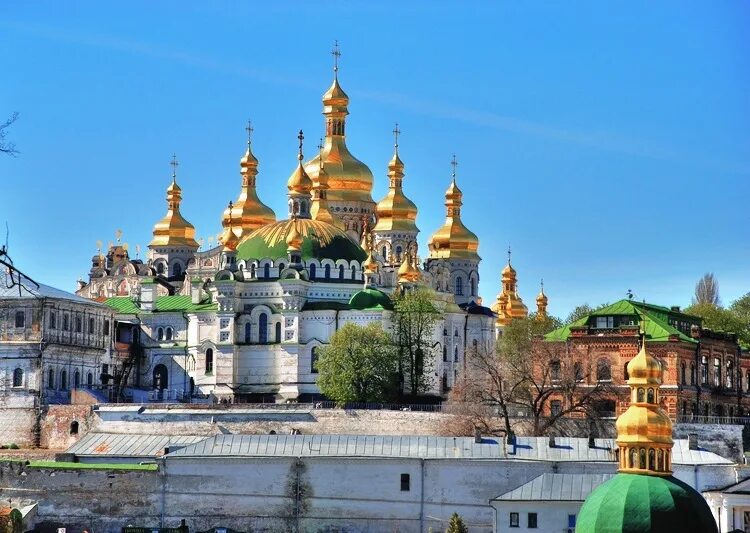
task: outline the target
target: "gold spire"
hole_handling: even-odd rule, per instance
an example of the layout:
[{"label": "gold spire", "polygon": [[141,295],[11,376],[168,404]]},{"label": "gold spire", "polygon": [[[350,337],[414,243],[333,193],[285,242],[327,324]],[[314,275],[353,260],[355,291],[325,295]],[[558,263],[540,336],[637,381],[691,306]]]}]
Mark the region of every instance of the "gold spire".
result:
[{"label": "gold spire", "polygon": [[421,274],[418,268],[412,264],[412,254],[408,251],[404,253],[404,259],[398,270],[398,282],[417,282],[421,278]]},{"label": "gold spire", "polygon": [[315,181],[320,169],[319,160],[323,157],[329,180],[328,200],[332,202],[363,202],[372,204],[373,175],[369,168],[351,154],[345,142],[346,117],[348,113],[349,98],[340,86],[338,78],[340,51],[336,40],[332,53],[334,60],[334,79],[332,84],[323,96],[323,114],[325,118],[325,138],[323,150],[313,159],[305,163],[305,170]]},{"label": "gold spire", "polygon": [[369,223],[365,219],[363,226],[363,248],[368,252],[368,256],[363,264],[365,272],[373,274],[378,271],[379,265],[373,256],[374,246],[374,237],[369,227]]},{"label": "gold spire", "polygon": [[399,156],[398,149],[398,138],[401,132],[397,122],[393,131],[395,140],[393,156],[388,165],[389,187],[388,194],[376,205],[377,223],[373,231],[382,231],[419,232],[415,222],[417,214],[417,206],[404,195],[402,188],[404,173],[404,165]]},{"label": "gold spire", "polygon": [[[256,184],[256,177],[258,173],[258,161],[252,152],[251,147],[253,127],[249,120],[246,129],[248,135],[247,140],[247,149],[240,162],[242,181],[241,191],[238,200],[233,204],[232,212],[225,208],[222,219],[222,227],[231,229],[239,241],[254,230],[264,225],[273,223],[277,220],[274,211],[269,207],[262,203],[257,195]],[[223,236],[228,235],[225,230]]]},{"label": "gold spire", "polygon": [[218,240],[223,244],[223,251],[232,251],[236,250],[239,240],[233,229],[233,220],[232,216],[233,210],[233,205],[230,200],[226,211],[229,216],[228,223]]},{"label": "gold spire", "polygon": [[536,296],[537,310],[536,319],[541,321],[546,320],[548,316],[547,314],[548,298],[544,292],[544,283],[542,278],[540,285],[541,285],[540,293]]},{"label": "gold spire", "polygon": [[154,225],[153,232],[153,238],[148,247],[178,246],[198,249],[198,244],[195,240],[195,228],[180,214],[180,205],[182,197],[181,190],[176,181],[176,169],[179,164],[174,154],[170,165],[173,167],[171,184],[167,187],[167,214],[158,222]]},{"label": "gold spire", "polygon": [[[323,158],[319,157],[319,169],[317,177],[313,182],[313,201],[311,209],[311,213],[312,219],[331,224],[341,229],[345,229],[345,225],[342,220],[332,214],[330,210],[327,197],[329,186],[328,182],[329,178],[324,166]],[[318,146],[319,152],[319,156],[322,154],[323,146],[323,139],[321,138]]]},{"label": "gold spire", "polygon": [[617,440],[619,452],[619,472],[663,476],[672,475],[671,465],[672,439],[672,423],[669,417],[660,407],[660,388],[663,378],[663,370],[660,362],[646,351],[645,333],[643,334],[640,352],[627,364],[627,372],[629,376],[627,383],[631,390],[630,407],[616,420]]},{"label": "gold spire", "polygon": [[428,242],[428,247],[430,251],[429,257],[434,259],[443,258],[458,258],[480,261],[478,254],[479,241],[476,235],[467,228],[461,220],[460,211],[462,204],[462,193],[456,182],[456,168],[458,164],[454,154],[451,164],[453,168],[451,183],[445,194],[446,218],[445,223],[432,236]]},{"label": "gold spire", "polygon": [[295,195],[309,195],[313,186],[313,182],[305,170],[302,163],[303,157],[303,145],[304,135],[301,129],[298,134],[299,146],[298,157],[298,165],[297,167],[288,180],[287,185],[290,194]]},{"label": "gold spire", "polygon": [[518,293],[517,284],[517,275],[516,271],[511,264],[511,249],[509,245],[508,252],[508,262],[502,271],[501,276],[501,290],[497,297],[496,303],[492,306],[492,310],[497,314],[496,324],[502,327],[507,326],[514,318],[522,318],[528,316],[528,309],[522,300]]}]

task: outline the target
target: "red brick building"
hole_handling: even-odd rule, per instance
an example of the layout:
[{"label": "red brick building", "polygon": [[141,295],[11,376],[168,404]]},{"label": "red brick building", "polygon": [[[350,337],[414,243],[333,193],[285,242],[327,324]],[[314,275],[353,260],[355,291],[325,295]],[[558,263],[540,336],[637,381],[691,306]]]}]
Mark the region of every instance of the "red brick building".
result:
[{"label": "red brick building", "polygon": [[[706,417],[734,417],[750,415],[750,353],[742,350],[735,333],[715,332],[702,327],[701,318],[683,313],[676,307],[669,308],[627,300],[622,300],[592,313],[547,335],[544,342],[559,343],[559,350],[589,369],[581,374],[584,385],[594,386],[599,381],[609,386],[608,400],[600,402],[600,411],[615,417],[627,409],[629,402],[626,364],[638,353],[640,346],[640,328],[644,328],[648,351],[664,365],[664,380],[661,390],[663,407],[674,421],[706,421]],[[555,360],[549,364],[560,365]]]}]

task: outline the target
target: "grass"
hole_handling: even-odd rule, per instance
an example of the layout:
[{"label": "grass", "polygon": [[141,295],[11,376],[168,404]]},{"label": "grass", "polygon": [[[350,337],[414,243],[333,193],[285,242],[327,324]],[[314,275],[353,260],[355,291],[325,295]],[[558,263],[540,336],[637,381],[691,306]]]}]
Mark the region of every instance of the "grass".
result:
[{"label": "grass", "polygon": [[29,461],[28,467],[33,468],[44,468],[70,470],[92,470],[123,471],[158,471],[158,465],[154,464],[147,464],[107,463],[86,463],[49,461],[35,460],[36,461]]}]

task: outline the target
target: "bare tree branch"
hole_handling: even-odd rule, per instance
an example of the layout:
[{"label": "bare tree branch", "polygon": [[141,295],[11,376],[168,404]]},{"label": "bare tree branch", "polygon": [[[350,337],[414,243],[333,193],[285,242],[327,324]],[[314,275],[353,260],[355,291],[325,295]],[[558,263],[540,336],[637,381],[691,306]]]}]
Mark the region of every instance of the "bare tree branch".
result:
[{"label": "bare tree branch", "polygon": [[4,153],[13,157],[20,153],[16,148],[15,144],[7,141],[6,136],[7,130],[18,118],[19,114],[15,111],[4,123],[0,125],[0,153]]}]

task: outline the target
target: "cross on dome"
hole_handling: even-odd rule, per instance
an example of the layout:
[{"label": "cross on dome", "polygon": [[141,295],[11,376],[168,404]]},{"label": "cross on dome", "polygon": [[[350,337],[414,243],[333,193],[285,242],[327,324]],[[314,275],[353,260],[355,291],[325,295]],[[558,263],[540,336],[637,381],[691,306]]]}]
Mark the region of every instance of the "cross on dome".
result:
[{"label": "cross on dome", "polygon": [[252,124],[250,120],[248,120],[247,125],[245,129],[248,135],[248,138],[247,140],[248,148],[251,144],[252,138],[252,134],[254,130],[252,126]]},{"label": "cross on dome", "polygon": [[456,155],[454,154],[451,161],[452,171],[452,177],[455,182],[456,174],[456,169],[458,165],[457,158],[456,160]]},{"label": "cross on dome", "polygon": [[298,136],[297,137],[299,141],[299,147],[298,158],[300,162],[303,160],[303,145],[304,137],[303,130],[299,130]]},{"label": "cross on dome", "polygon": [[177,168],[179,165],[179,163],[176,157],[176,154],[173,153],[172,161],[170,163],[173,169],[172,174],[173,180],[176,179],[176,172]]},{"label": "cross on dome", "polygon": [[338,65],[338,61],[341,56],[341,52],[340,52],[338,40],[334,40],[334,47],[331,53],[334,58],[334,69],[333,69],[336,77],[337,79]]},{"label": "cross on dome", "polygon": [[401,133],[398,122],[397,123],[396,121],[394,130],[391,131],[394,135],[394,146],[397,153],[399,147],[398,140],[399,136]]}]

